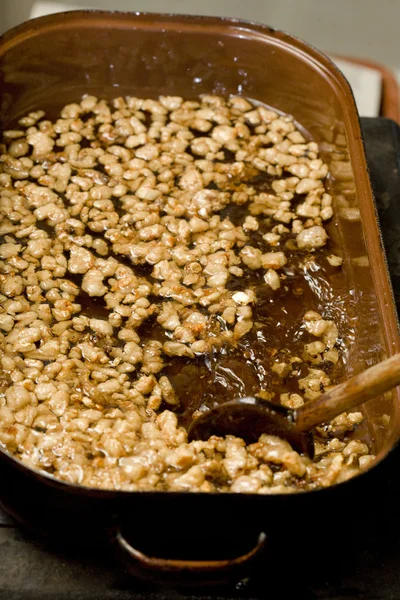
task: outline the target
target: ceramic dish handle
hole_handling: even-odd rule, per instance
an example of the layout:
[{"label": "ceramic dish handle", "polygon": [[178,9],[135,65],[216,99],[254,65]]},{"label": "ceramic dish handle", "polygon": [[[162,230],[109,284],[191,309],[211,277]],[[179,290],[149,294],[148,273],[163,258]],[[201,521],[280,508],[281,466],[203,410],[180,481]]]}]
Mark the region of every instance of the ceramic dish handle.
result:
[{"label": "ceramic dish handle", "polygon": [[143,579],[150,579],[159,583],[167,583],[172,582],[176,585],[213,585],[219,583],[226,583],[233,580],[237,580],[246,575],[244,567],[249,567],[256,557],[260,555],[266,548],[267,537],[264,533],[260,533],[254,546],[244,554],[230,559],[214,560],[191,560],[162,558],[150,556],[134,547],[124,536],[121,530],[117,530],[114,541],[117,547],[119,555],[132,574]]}]

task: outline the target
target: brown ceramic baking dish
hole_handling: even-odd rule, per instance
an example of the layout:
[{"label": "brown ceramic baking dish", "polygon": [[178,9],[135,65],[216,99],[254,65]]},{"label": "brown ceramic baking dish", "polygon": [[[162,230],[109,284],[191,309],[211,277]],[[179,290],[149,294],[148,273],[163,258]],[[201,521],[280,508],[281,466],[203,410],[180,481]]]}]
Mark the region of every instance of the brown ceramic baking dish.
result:
[{"label": "brown ceramic baking dish", "polygon": [[[8,127],[30,110],[45,109],[52,118],[61,107],[87,93],[109,98],[126,94],[156,98],[160,93],[195,97],[202,93],[239,94],[266,103],[294,116],[319,144],[331,171],[331,189],[335,200],[336,216],[330,234],[341,240],[346,255],[345,267],[348,278],[348,298],[354,316],[355,338],[348,340],[347,376],[400,350],[400,340],[391,289],[376,217],[356,107],[348,82],[328,58],[296,38],[262,25],[230,19],[161,15],[78,11],[32,20],[5,34],[0,41],[1,127]],[[219,571],[224,573],[247,562],[265,542],[265,531],[270,541],[293,533],[292,515],[299,514],[312,532],[321,510],[330,517],[331,528],[336,518],[345,518],[350,499],[359,506],[352,516],[361,515],[365,497],[377,503],[386,480],[381,465],[395,464],[400,428],[400,390],[365,406],[368,425],[376,446],[377,460],[372,469],[348,481],[325,490],[281,496],[260,496],[248,494],[211,494],[103,491],[65,483],[27,468],[7,453],[0,450],[0,499],[12,515],[40,531],[83,542],[112,537],[131,564],[141,563],[148,573],[160,568],[173,579]],[[191,536],[196,553],[177,543]],[[143,552],[134,550],[130,542],[140,547]],[[187,535],[188,523],[195,526]],[[198,553],[205,547],[210,555]],[[193,560],[181,561],[191,555]]]}]

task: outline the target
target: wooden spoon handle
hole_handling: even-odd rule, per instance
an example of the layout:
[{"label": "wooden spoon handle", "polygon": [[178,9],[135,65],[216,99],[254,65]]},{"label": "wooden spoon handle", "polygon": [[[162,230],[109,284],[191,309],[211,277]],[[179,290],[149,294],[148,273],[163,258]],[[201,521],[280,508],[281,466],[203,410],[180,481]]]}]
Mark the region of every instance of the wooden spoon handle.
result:
[{"label": "wooden spoon handle", "polygon": [[295,411],[295,420],[297,428],[301,431],[309,431],[315,426],[329,421],[343,412],[351,409],[387,391],[400,384],[400,353],[399,353],[373,366],[326,392],[316,399],[306,403]]}]

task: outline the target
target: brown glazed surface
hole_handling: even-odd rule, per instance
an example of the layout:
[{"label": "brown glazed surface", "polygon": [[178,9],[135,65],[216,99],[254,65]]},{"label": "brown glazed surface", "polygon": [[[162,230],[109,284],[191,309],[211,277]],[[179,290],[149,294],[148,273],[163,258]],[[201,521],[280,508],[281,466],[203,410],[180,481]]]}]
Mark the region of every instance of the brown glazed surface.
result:
[{"label": "brown glazed surface", "polygon": [[[346,350],[346,376],[350,376],[400,350],[400,341],[392,296],[371,193],[357,113],[349,86],[341,74],[328,59],[298,40],[264,26],[225,19],[79,11],[51,16],[29,22],[3,36],[0,43],[0,128],[9,127],[19,118],[31,110],[43,109],[51,119],[61,107],[87,93],[110,99],[125,94],[147,97],[178,95],[189,98],[208,92],[222,95],[237,94],[265,103],[293,116],[320,145],[323,159],[329,164],[331,173],[330,190],[334,198],[336,217],[329,230],[333,243],[343,246],[345,255],[344,274],[346,286],[343,296],[349,304],[354,334],[343,340]],[[400,435],[399,390],[369,403],[366,413],[369,431],[380,459],[391,449]],[[390,415],[389,424],[381,418]]]}]

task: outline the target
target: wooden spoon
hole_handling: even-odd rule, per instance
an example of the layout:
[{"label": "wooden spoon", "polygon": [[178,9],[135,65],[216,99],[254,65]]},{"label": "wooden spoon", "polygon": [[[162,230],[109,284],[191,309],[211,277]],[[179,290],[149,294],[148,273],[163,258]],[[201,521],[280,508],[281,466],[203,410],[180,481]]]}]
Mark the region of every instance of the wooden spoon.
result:
[{"label": "wooden spoon", "polygon": [[297,409],[290,409],[256,397],[247,397],[225,403],[205,412],[192,422],[188,430],[188,440],[206,440],[213,435],[221,436],[234,435],[243,439],[248,443],[256,442],[262,433],[278,436],[288,441],[295,450],[313,457],[314,453],[314,444],[311,430],[317,425],[328,422],[343,412],[350,410],[400,384],[400,353],[373,366],[329,390],[316,399],[308,402]]}]

